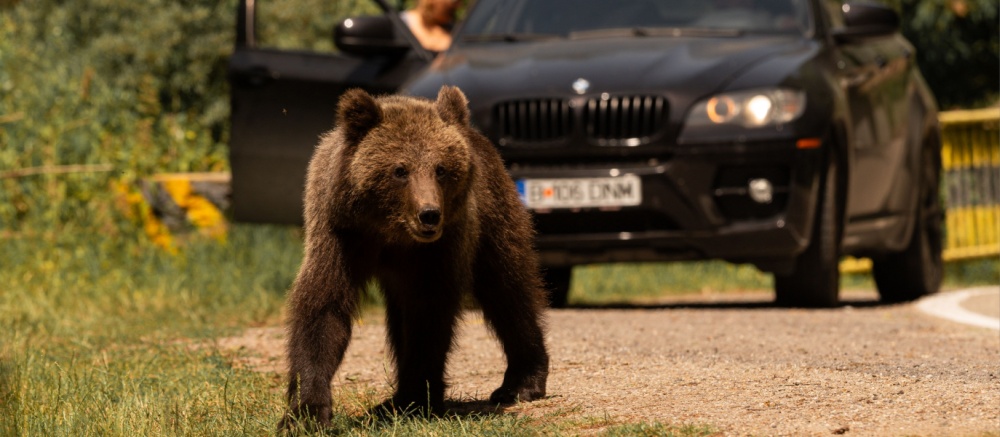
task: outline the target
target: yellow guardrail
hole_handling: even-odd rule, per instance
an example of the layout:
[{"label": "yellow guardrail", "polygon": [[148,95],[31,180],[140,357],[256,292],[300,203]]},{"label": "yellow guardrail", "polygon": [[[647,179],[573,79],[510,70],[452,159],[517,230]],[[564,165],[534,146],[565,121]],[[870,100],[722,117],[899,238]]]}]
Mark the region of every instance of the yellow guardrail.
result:
[{"label": "yellow guardrail", "polygon": [[1000,107],[979,110],[943,112],[940,116],[942,136],[942,162],[944,170],[943,186],[947,214],[946,221],[944,258],[948,261],[1000,255]]},{"label": "yellow guardrail", "polygon": [[225,242],[228,226],[223,212],[228,206],[230,178],[228,173],[212,173],[183,173],[159,174],[133,185],[122,182],[113,183],[113,187],[119,195],[119,204],[125,211],[127,216],[141,226],[153,243],[172,253],[176,254],[190,236],[198,235],[211,237]]},{"label": "yellow guardrail", "polygon": [[[943,258],[947,261],[951,261],[1000,256],[1000,107],[983,109],[941,112],[939,116],[942,138],[942,199],[946,209],[945,236]],[[870,260],[849,258],[840,264],[843,272],[860,272],[870,269]]]}]

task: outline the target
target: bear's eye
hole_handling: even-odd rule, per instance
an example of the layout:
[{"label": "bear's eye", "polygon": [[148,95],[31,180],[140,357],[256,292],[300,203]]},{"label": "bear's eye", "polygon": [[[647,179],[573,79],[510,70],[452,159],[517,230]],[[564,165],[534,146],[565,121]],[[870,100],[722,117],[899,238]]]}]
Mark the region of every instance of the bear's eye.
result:
[{"label": "bear's eye", "polygon": [[400,167],[396,167],[393,171],[393,176],[397,179],[401,180],[405,180],[408,176],[408,172],[406,168],[399,166]]},{"label": "bear's eye", "polygon": [[440,165],[436,167],[435,174],[438,178],[443,178],[447,173],[446,169],[442,166]]}]

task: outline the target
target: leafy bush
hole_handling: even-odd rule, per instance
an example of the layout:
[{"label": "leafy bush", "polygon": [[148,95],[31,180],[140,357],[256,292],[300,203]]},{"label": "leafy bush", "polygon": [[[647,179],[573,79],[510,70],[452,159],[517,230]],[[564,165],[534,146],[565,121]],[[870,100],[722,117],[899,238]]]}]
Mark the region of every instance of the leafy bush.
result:
[{"label": "leafy bush", "polygon": [[[237,0],[152,0],[141,2],[122,0],[63,1],[55,0],[0,1],[0,238],[17,234],[59,233],[66,226],[112,233],[136,233],[135,224],[114,207],[117,196],[113,187],[132,186],[140,179],[159,172],[217,171],[227,169],[228,114],[227,59],[232,50]],[[331,30],[335,21],[353,13],[374,11],[368,0],[270,0],[261,2],[260,38],[271,45],[319,50],[332,50]]]},{"label": "leafy bush", "polygon": [[[195,2],[94,0],[86,3],[37,0],[7,5],[0,14],[0,136],[0,229],[8,233],[59,232],[65,226],[96,228],[112,233],[127,229],[114,209],[110,187],[113,181],[132,182],[153,172],[222,170],[226,168],[225,128],[228,112],[225,82],[226,56],[231,49],[234,2]],[[99,170],[53,176],[62,165],[100,164]],[[26,167],[38,170],[35,175],[16,175]]]},{"label": "leafy bush", "polygon": [[998,23],[998,4],[996,0],[897,0],[900,4],[903,22],[903,34],[917,47],[917,62],[942,108],[947,109],[995,104],[1000,90],[1000,27]]}]

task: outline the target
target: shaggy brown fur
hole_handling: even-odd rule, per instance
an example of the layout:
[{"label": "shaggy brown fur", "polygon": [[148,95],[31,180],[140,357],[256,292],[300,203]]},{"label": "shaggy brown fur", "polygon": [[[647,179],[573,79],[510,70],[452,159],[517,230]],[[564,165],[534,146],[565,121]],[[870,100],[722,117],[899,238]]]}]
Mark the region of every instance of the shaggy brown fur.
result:
[{"label": "shaggy brown fur", "polygon": [[445,366],[460,308],[461,294],[471,290],[507,356],[507,368],[502,385],[490,397],[491,402],[502,404],[544,397],[549,364],[540,316],[546,300],[533,247],[534,229],[493,145],[470,125],[466,97],[456,88],[443,86],[436,101],[393,95],[374,99],[362,90],[350,90],[340,99],[335,129],[322,138],[309,165],[305,202],[305,258],[288,299],[289,412],[283,420],[283,428],[306,416],[328,425],[331,414],[331,382],[349,342],[360,291],[369,280],[376,279],[385,294],[388,342],[396,363],[396,392],[380,408],[442,410],[445,390]]}]

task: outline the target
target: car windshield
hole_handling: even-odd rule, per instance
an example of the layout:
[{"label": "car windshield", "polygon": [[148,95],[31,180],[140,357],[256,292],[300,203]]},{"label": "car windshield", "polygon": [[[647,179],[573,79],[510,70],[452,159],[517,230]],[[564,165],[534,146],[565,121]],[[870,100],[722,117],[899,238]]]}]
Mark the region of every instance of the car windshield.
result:
[{"label": "car windshield", "polygon": [[459,39],[463,41],[518,41],[554,38],[581,38],[611,36],[737,36],[743,33],[805,33],[810,30],[811,23],[807,0],[529,0],[478,0],[461,29]]}]

